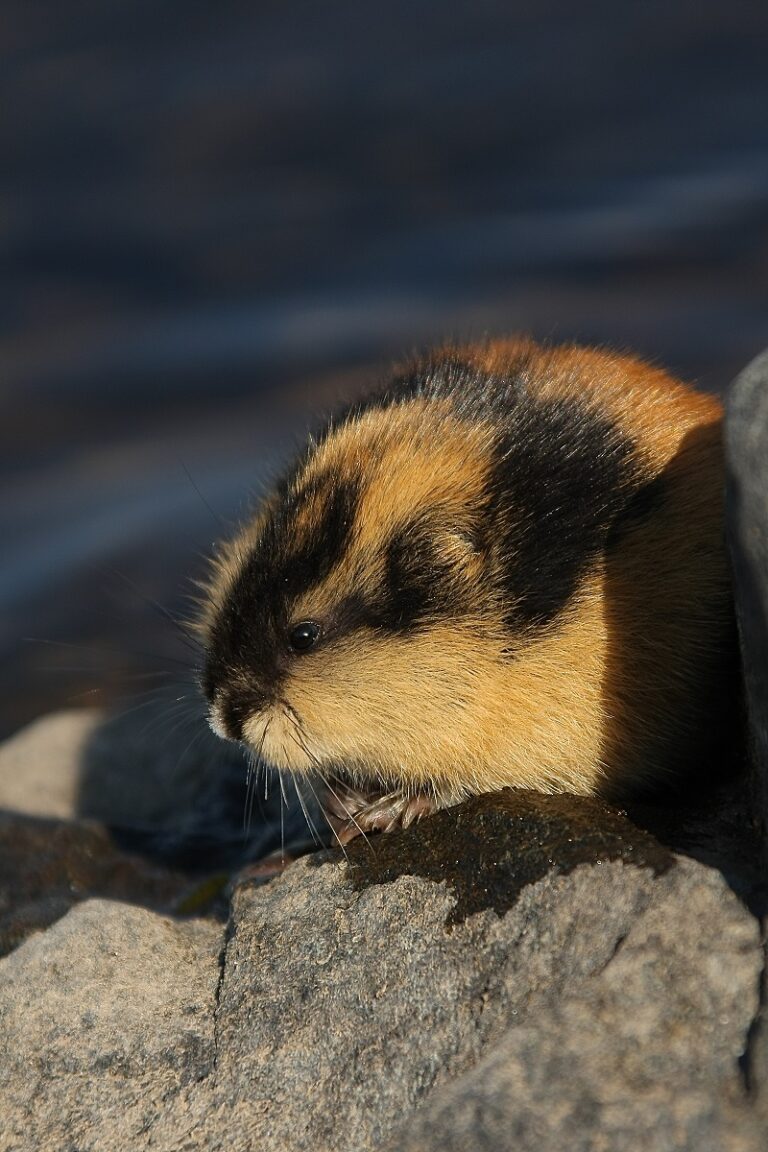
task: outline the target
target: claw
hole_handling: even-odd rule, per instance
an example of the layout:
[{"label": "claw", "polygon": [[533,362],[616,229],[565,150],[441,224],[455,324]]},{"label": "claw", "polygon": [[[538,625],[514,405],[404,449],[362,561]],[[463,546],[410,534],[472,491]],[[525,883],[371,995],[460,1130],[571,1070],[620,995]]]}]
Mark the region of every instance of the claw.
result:
[{"label": "claw", "polygon": [[368,794],[335,778],[332,785],[327,788],[323,803],[325,815],[340,845],[345,845],[357,836],[372,832],[389,832],[398,828],[407,828],[438,808],[434,797],[425,795],[410,796],[396,792],[382,794],[374,791]]}]

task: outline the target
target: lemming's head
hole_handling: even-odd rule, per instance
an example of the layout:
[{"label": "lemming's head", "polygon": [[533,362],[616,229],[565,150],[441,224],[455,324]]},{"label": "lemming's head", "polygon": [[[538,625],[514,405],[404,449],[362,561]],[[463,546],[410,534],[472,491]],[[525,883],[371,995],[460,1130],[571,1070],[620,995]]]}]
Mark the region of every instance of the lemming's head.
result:
[{"label": "lemming's head", "polygon": [[495,434],[492,425],[460,418],[447,402],[414,398],[349,416],[312,447],[255,519],[222,553],[211,583],[203,625],[207,659],[204,683],[212,724],[221,735],[247,743],[275,767],[299,771],[345,769],[352,777],[425,785],[457,760],[471,765],[480,715],[498,662],[512,640],[500,621],[501,595],[493,577],[500,540],[494,540],[493,481]]}]

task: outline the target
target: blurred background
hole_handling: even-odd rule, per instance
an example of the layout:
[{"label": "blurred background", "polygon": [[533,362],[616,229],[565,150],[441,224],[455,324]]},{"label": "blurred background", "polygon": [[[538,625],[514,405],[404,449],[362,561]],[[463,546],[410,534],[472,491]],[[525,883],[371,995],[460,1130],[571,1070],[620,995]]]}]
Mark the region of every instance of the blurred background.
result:
[{"label": "blurred background", "polygon": [[381,376],[388,362],[432,341],[525,330],[546,338],[603,342],[632,349],[717,392],[768,342],[768,5],[762,0],[574,4],[569,0],[318,2],[127,0],[4,0],[0,14],[0,235],[3,305],[0,314],[0,732],[8,733],[39,712],[73,704],[135,701],[196,661],[173,621],[212,541],[240,514],[319,412]]}]

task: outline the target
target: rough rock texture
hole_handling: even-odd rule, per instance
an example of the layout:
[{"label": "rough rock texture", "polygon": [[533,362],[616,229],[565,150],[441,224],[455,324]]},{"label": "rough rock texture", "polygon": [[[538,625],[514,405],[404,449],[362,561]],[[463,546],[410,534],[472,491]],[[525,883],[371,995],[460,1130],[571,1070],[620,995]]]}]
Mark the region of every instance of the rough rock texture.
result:
[{"label": "rough rock texture", "polygon": [[75,904],[91,896],[100,896],[143,904],[151,908],[171,911],[194,893],[194,880],[185,874],[155,865],[134,853],[124,851],[116,846],[105,829],[91,824],[21,816],[0,810],[0,956],[17,946],[31,933],[46,928],[60,918]]},{"label": "rough rock texture", "polygon": [[723,918],[722,892],[711,874],[706,879],[687,861],[656,885],[650,900],[626,934],[618,936],[611,961],[590,980],[567,986],[559,997],[544,996],[468,1073],[435,1097],[392,1146],[401,1150],[540,1149],[574,1152],[599,1147],[632,1152],[638,1147],[721,1150],[764,1146],[765,1134],[751,1115],[737,1106],[744,1093],[736,1060],[746,1043],[745,1018],[756,1006],[760,957],[754,929],[734,908]]},{"label": "rough rock texture", "polygon": [[214,1013],[222,930],[202,922],[177,923],[131,905],[92,900],[76,908],[47,932],[30,939],[0,964],[0,1032],[3,1054],[0,1064],[0,1148],[7,1150],[79,1150],[143,1148],[157,1118],[184,1086],[210,1072],[214,1058]]},{"label": "rough rock texture", "polygon": [[[726,426],[726,442],[728,471],[727,512],[749,717],[751,763],[753,778],[753,809],[762,832],[763,891],[768,887],[768,354],[767,350],[749,365],[736,380],[729,395]],[[764,1120],[768,1126],[768,977],[764,971],[762,989],[762,1007],[750,1039],[750,1054],[753,1093]]]},{"label": "rough rock texture", "polygon": [[[269,885],[236,890],[217,999],[213,928],[173,924],[151,913],[96,901],[80,906],[46,934],[30,940],[0,965],[2,1031],[12,1043],[6,1146],[14,1148],[292,1150],[399,1148],[617,1148],[643,1147],[763,1149],[739,1064],[757,1006],[762,956],[757,923],[716,870],[671,854],[620,815],[593,801],[508,793],[476,800],[376,843],[355,845],[347,862],[331,851],[300,861]],[[44,1106],[21,1084],[22,1068],[48,1069]],[[205,1001],[184,1031],[185,1010],[201,992]],[[34,996],[34,1025],[23,1025]]]}]

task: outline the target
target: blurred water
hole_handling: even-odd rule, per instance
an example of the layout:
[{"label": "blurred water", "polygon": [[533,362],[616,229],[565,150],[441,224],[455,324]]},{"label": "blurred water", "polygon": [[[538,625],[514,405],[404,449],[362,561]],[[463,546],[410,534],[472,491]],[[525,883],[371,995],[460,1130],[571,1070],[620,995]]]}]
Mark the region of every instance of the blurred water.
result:
[{"label": "blurred water", "polygon": [[[387,360],[433,340],[519,330],[630,347],[717,391],[768,341],[768,7],[763,3],[534,3],[225,3],[189,6],[170,0],[6,0],[0,19],[0,233],[3,303],[0,313],[0,606],[0,728],[8,730],[30,715],[95,687],[101,699],[126,691],[127,675],[188,659],[172,627],[142,596],[181,607],[185,580],[220,529],[205,502],[227,521],[236,516],[317,411],[378,375]],[[31,637],[84,645],[74,650],[25,643]]]}]

